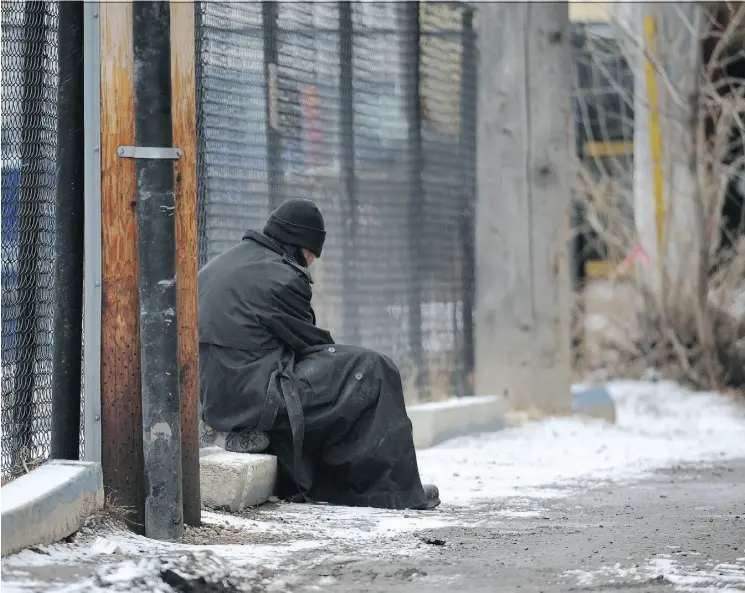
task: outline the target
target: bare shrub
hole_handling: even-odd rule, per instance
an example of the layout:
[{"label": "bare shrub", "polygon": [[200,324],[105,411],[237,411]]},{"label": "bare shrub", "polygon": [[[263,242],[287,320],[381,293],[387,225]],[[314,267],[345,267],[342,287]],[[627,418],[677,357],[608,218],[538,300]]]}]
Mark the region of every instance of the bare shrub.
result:
[{"label": "bare shrub", "polygon": [[[585,238],[584,248],[614,264],[603,280],[587,280],[576,290],[575,341],[583,344],[576,363],[583,372],[626,377],[641,376],[651,368],[665,376],[704,389],[745,389],[745,238],[743,234],[742,194],[745,190],[743,139],[745,130],[745,3],[695,3],[657,8],[654,45],[642,34],[652,5],[627,5],[610,20],[617,44],[615,60],[627,61],[634,83],[634,92],[611,58],[610,41],[588,35],[582,48],[601,84],[577,86],[577,111],[585,137],[606,149],[586,152],[575,161],[574,194],[581,217],[575,230]],[[587,292],[601,284],[610,302],[615,298],[625,305],[624,314],[606,314],[605,325],[589,340],[601,298]],[[614,129],[626,132],[625,140],[634,140],[634,161],[608,148]],[[664,178],[664,209],[655,208],[651,190],[660,191],[647,174],[657,158]],[[662,158],[655,154],[652,126],[660,130]],[[600,99],[611,93],[620,98],[621,108],[608,109],[608,102]],[[652,83],[656,86],[659,102],[650,101]],[[633,121],[618,121],[629,114],[633,106]],[[637,253],[636,263],[623,259]],[[653,227],[658,220],[665,220],[659,230]]]}]

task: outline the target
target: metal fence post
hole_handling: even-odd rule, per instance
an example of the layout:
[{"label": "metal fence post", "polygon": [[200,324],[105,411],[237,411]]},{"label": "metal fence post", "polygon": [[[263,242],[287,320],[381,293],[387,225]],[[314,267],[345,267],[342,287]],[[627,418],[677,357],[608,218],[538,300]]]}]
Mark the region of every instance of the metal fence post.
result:
[{"label": "metal fence post", "polygon": [[171,79],[171,39],[169,2],[133,2],[133,21],[136,147],[149,150],[148,154],[139,156],[135,150],[137,186],[142,401],[145,501],[145,535],[154,539],[173,540],[183,535],[182,467],[181,452],[181,421],[178,354],[176,230],[175,224],[174,159],[180,157],[173,146]]},{"label": "metal fence post", "polygon": [[84,166],[84,124],[85,120],[83,51],[84,37],[83,22],[84,2],[77,0],[59,3],[58,53],[59,57],[57,175],[56,183],[57,199],[55,214],[55,280],[51,444],[51,458],[78,459],[80,440],[81,352],[83,302]]},{"label": "metal fence post", "polygon": [[33,193],[39,186],[44,174],[44,155],[40,147],[42,128],[38,119],[43,110],[44,97],[40,91],[39,68],[44,60],[44,50],[46,2],[26,2],[24,9],[23,34],[23,82],[21,102],[21,165],[18,198],[19,240],[18,270],[19,314],[17,324],[18,346],[18,363],[15,376],[16,397],[13,423],[15,428],[16,442],[13,448],[13,466],[21,466],[32,444],[31,436],[33,428],[36,354],[37,348],[37,291],[39,268],[38,242],[40,229],[40,215],[35,210]]},{"label": "metal fence post", "polygon": [[422,320],[421,310],[423,289],[422,284],[422,235],[421,230],[424,217],[424,192],[422,175],[424,166],[424,159],[422,137],[422,111],[420,85],[421,34],[420,29],[420,1],[404,2],[401,7],[402,13],[404,41],[402,45],[405,73],[404,77],[408,84],[405,90],[405,99],[407,104],[406,115],[408,126],[407,145],[410,151],[409,170],[408,246],[409,251],[410,283],[408,292],[409,346],[415,380],[415,387],[420,397],[426,387],[428,370],[425,366],[423,347]]},{"label": "metal fence post", "polygon": [[477,62],[475,35],[473,24],[473,8],[464,6],[462,17],[462,38],[460,108],[460,135],[459,142],[460,166],[464,177],[462,200],[461,237],[463,248],[462,284],[463,362],[463,374],[471,381],[458,380],[460,394],[473,393],[472,382],[475,362],[474,347],[473,312],[475,305],[475,270],[474,263],[475,255],[474,214],[476,198],[476,189],[475,180],[477,84],[476,74]]},{"label": "metal fence post", "polygon": [[343,269],[342,274],[345,296],[343,300],[343,323],[345,339],[352,342],[360,342],[359,312],[355,300],[358,296],[357,268],[359,263],[356,246],[357,240],[358,214],[355,153],[354,90],[353,86],[354,64],[354,37],[352,13],[352,3],[348,1],[338,2],[339,12],[340,89],[341,151],[341,173],[344,192],[343,218],[344,244]]},{"label": "metal fence post", "polygon": [[264,47],[265,102],[265,109],[267,152],[267,176],[269,205],[271,210],[279,206],[282,195],[283,169],[282,140],[280,132],[278,63],[278,45],[277,32],[278,6],[276,2],[264,0],[262,4],[262,12]]},{"label": "metal fence post", "polygon": [[101,248],[101,156],[100,152],[101,132],[100,38],[99,19],[99,2],[84,2],[84,111],[86,118],[84,129],[85,154],[84,159],[85,185],[84,192],[84,259],[84,410],[84,454],[87,461],[101,462],[101,275],[102,271]]}]

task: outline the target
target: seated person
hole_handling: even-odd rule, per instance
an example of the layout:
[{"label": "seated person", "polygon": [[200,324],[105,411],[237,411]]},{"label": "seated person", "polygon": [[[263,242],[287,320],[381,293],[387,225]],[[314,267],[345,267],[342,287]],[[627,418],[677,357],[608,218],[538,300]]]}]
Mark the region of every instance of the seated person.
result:
[{"label": "seated person", "polygon": [[410,422],[405,407],[400,373],[391,359],[370,349],[335,344],[329,332],[317,327],[311,303],[311,276],[307,269],[321,253],[325,238],[324,218],[312,200],[288,200],[270,215],[262,232],[248,231],[241,242],[209,262],[199,273],[200,405],[202,442],[237,452],[255,453],[267,450],[278,457],[278,496],[295,502],[318,501],[341,505],[401,509],[432,509],[440,504],[438,489],[421,483]]}]

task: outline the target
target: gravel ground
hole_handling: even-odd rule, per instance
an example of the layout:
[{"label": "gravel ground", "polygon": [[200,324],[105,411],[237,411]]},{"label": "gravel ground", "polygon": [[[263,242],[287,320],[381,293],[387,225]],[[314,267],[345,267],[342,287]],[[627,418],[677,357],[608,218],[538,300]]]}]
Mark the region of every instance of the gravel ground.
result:
[{"label": "gravel ground", "polygon": [[629,592],[666,590],[707,591],[724,589],[745,591],[745,460],[738,460],[710,467],[681,467],[659,473],[655,478],[632,484],[601,486],[579,496],[557,500],[545,500],[541,511],[518,512],[495,521],[490,508],[474,508],[471,526],[455,526],[416,532],[403,537],[419,539],[421,553],[410,558],[366,559],[364,549],[340,561],[327,560],[320,562],[309,552],[305,561],[311,564],[293,584],[295,591],[358,592],[457,590],[467,592],[520,592],[601,591]]},{"label": "gravel ground", "polygon": [[[120,591],[137,586],[155,591],[213,592],[254,591],[293,591],[358,592],[409,591],[519,592],[610,591],[619,592],[745,590],[745,459],[712,465],[679,467],[657,473],[653,478],[627,484],[601,484],[581,494],[559,499],[551,498],[551,490],[538,504],[516,499],[502,501],[499,509],[487,504],[432,513],[432,518],[446,514],[448,525],[427,529],[416,529],[384,538],[373,537],[366,543],[340,536],[326,538],[326,545],[309,547],[248,573],[217,579],[180,576],[198,563],[208,575],[210,558],[199,554],[200,544],[256,545],[309,539],[310,534],[298,529],[293,516],[307,514],[307,508],[297,505],[269,505],[248,513],[251,518],[269,520],[276,528],[259,533],[242,530],[227,517],[214,516],[215,524],[188,530],[184,541],[195,545],[188,554],[160,554],[155,572],[142,582],[128,572],[86,562],[72,562],[62,566],[3,567],[3,581],[9,575],[15,582],[4,591]],[[318,507],[317,514],[327,514],[332,534],[338,508]],[[90,540],[95,532],[78,536]],[[337,517],[341,526],[348,519]]]}]

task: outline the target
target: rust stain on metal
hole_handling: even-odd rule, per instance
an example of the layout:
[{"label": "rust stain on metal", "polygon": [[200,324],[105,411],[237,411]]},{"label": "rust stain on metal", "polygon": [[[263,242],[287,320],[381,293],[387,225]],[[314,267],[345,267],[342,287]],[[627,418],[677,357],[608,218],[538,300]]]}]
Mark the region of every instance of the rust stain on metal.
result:
[{"label": "rust stain on metal", "polygon": [[184,519],[188,525],[200,525],[201,505],[199,474],[198,375],[197,274],[198,270],[197,213],[195,46],[194,2],[171,0],[170,8],[171,26],[171,50],[173,145],[183,150],[182,157],[174,163],[174,185],[176,205],[177,279],[177,298],[179,333],[179,353],[182,438],[182,460]]},{"label": "rust stain on metal", "polygon": [[104,482],[107,492],[113,493],[118,504],[132,508],[135,512],[130,518],[133,529],[142,531],[144,504],[140,356],[137,233],[137,211],[129,206],[136,199],[136,176],[134,159],[119,159],[116,153],[118,145],[135,145],[134,100],[134,65],[131,3],[102,2],[100,6],[101,99],[102,251],[102,336],[101,367],[102,451]]}]

